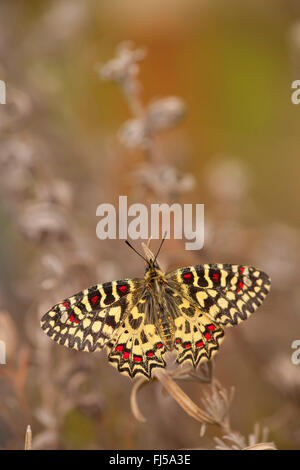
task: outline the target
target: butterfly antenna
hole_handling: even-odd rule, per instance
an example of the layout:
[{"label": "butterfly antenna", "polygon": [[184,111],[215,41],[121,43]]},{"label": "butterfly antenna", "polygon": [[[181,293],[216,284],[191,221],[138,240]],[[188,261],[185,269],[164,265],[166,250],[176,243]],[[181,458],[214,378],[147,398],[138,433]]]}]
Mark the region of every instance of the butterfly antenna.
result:
[{"label": "butterfly antenna", "polygon": [[163,244],[166,239],[167,233],[167,231],[165,231],[160,245],[158,250],[155,256],[154,262],[154,264],[156,260]]},{"label": "butterfly antenna", "polygon": [[149,264],[149,263],[146,258],[141,255],[129,242],[127,239],[125,242],[138,256],[139,256],[145,261],[146,261],[147,264]]}]

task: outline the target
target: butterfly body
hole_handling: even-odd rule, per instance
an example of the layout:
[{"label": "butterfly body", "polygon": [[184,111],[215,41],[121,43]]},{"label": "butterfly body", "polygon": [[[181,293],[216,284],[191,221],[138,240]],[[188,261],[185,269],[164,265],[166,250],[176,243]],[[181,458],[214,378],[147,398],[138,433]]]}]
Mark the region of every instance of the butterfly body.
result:
[{"label": "butterfly body", "polygon": [[164,356],[167,351],[175,350],[178,363],[190,362],[195,368],[204,360],[210,360],[217,351],[223,339],[225,327],[235,325],[249,317],[263,301],[270,288],[270,279],[265,273],[253,267],[225,264],[210,264],[186,267],[165,274],[154,258],[150,256],[147,265],[144,278],[127,279],[96,285],[82,291],[56,305],[44,315],[41,321],[42,329],[56,342],[71,348],[91,352],[106,348],[109,362],[121,372],[132,378],[141,374],[151,379],[153,369],[166,367]]},{"label": "butterfly body", "polygon": [[176,313],[168,304],[166,292],[167,283],[165,274],[157,264],[150,262],[150,266],[147,266],[145,274],[145,283],[147,287],[147,291],[145,292],[146,302],[152,307],[148,309],[144,324],[153,323],[157,326],[157,330],[166,348],[169,350],[173,350],[175,325],[174,327],[175,313]]}]

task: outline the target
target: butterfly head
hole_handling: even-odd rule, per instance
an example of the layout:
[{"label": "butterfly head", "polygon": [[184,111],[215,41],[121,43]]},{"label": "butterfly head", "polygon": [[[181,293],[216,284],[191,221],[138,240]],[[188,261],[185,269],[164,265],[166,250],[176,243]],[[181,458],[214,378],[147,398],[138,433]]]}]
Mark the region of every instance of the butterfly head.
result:
[{"label": "butterfly head", "polygon": [[145,279],[146,283],[151,283],[151,281],[158,280],[163,281],[164,279],[164,274],[157,261],[157,257],[159,250],[156,255],[153,254],[147,245],[143,244],[142,245],[145,255],[145,259],[147,263],[145,273]]},{"label": "butterfly head", "polygon": [[156,280],[154,279],[163,281],[164,279],[164,274],[157,262],[156,260],[152,259],[148,260],[147,259],[147,264],[145,272],[145,279],[146,283],[151,283],[151,281]]}]

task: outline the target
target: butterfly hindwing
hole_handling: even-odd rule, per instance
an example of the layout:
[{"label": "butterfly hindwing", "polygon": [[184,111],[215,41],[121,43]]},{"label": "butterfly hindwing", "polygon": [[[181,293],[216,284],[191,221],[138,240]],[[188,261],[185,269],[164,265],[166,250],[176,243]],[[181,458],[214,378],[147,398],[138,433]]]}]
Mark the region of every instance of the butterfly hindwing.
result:
[{"label": "butterfly hindwing", "polygon": [[188,360],[195,368],[204,360],[210,360],[217,351],[224,335],[224,330],[217,322],[213,321],[193,302],[188,299],[179,292],[168,287],[166,290],[167,303],[171,306],[170,310],[176,311],[174,322],[175,329],[174,334],[174,346],[177,351],[177,363],[181,363]]},{"label": "butterfly hindwing", "polygon": [[143,289],[144,283],[142,279],[127,279],[123,280],[110,282],[93,286],[80,292],[56,305],[41,318],[41,326],[47,335],[56,342],[67,347],[78,350],[91,351],[102,349],[109,340],[113,337],[117,330],[137,301]]},{"label": "butterfly hindwing", "polygon": [[268,293],[270,286],[270,279],[267,274],[253,267],[239,265],[223,264],[204,264],[206,265],[193,266],[176,270],[166,275],[168,282],[179,294],[187,299],[193,304],[199,306],[202,312],[207,314],[208,318],[224,326],[233,326],[246,319],[259,307]]},{"label": "butterfly hindwing", "polygon": [[126,318],[124,325],[117,333],[107,347],[108,361],[122,373],[128,375],[132,378],[138,375],[143,375],[150,379],[152,370],[156,367],[164,368],[166,364],[163,358],[166,349],[157,331],[156,325],[152,323],[145,323],[148,317],[147,313],[149,306],[149,299],[146,297],[139,300]]}]

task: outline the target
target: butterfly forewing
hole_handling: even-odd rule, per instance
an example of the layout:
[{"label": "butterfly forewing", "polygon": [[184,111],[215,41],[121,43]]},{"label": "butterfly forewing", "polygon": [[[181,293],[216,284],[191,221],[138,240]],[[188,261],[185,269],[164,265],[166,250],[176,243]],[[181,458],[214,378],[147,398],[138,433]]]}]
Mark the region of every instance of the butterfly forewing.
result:
[{"label": "butterfly forewing", "polygon": [[233,326],[246,319],[259,307],[268,293],[270,286],[270,279],[267,274],[253,267],[239,265],[223,264],[204,264],[206,265],[193,266],[176,270],[166,275],[167,281],[178,294],[186,299],[191,303],[198,306],[202,312],[207,314],[208,318],[224,326]]},{"label": "butterfly forewing", "polygon": [[124,279],[126,280],[115,281],[93,286],[85,290],[80,292],[56,305],[41,318],[41,326],[45,333],[58,343],[67,347],[79,350],[83,350],[91,352],[103,348],[111,339],[130,311],[133,308],[142,292],[144,284],[144,279]]},{"label": "butterfly forewing", "polygon": [[174,345],[177,351],[177,363],[188,361],[197,367],[202,361],[211,359],[218,350],[220,344],[223,339],[225,326],[232,326],[248,318],[258,307],[262,302],[270,289],[270,279],[265,273],[252,267],[226,264],[208,264],[178,269],[166,275],[168,287],[166,290],[176,303],[179,312],[175,322],[175,341]]}]

